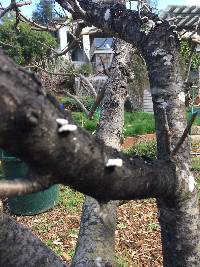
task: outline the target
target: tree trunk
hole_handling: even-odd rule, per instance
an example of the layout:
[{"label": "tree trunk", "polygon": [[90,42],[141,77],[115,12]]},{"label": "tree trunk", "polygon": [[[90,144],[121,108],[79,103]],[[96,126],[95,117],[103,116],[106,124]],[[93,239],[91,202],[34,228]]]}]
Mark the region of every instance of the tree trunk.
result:
[{"label": "tree trunk", "polygon": [[[116,218],[116,214],[119,203],[118,201],[111,201],[107,203],[102,203],[90,197],[86,196],[83,208],[79,237],[75,254],[73,259],[72,266],[82,266],[86,267],[99,266],[115,266],[115,240]],[[127,66],[129,66],[131,59],[131,55],[133,50],[131,45],[128,45],[124,42],[117,39],[115,46],[115,55],[112,64],[109,78],[106,84],[106,93],[102,103],[100,119],[98,129],[96,134],[98,139],[103,140],[105,144],[119,150],[121,146],[123,125],[124,123],[124,102],[127,92],[127,81],[128,71]]]},{"label": "tree trunk", "polygon": [[164,267],[195,267],[200,266],[200,244],[199,221],[199,209],[198,198],[194,178],[191,172],[190,149],[188,137],[184,142],[174,156],[172,151],[181,137],[186,126],[185,109],[185,103],[181,96],[184,90],[183,81],[179,60],[179,56],[175,47],[176,45],[175,38],[166,45],[166,39],[169,38],[166,32],[164,38],[160,37],[159,42],[160,47],[155,48],[156,39],[155,36],[153,41],[149,43],[145,49],[145,57],[149,73],[156,125],[158,156],[159,159],[168,159],[175,163],[176,167],[176,190],[173,198],[167,198],[162,197],[157,200],[162,241]]}]

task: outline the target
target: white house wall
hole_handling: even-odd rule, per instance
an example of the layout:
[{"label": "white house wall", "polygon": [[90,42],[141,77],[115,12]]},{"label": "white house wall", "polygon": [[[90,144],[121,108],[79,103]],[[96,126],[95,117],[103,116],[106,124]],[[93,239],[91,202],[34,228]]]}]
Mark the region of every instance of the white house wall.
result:
[{"label": "white house wall", "polygon": [[87,61],[90,61],[90,39],[89,35],[83,35],[83,49],[85,53],[85,54],[87,57]]},{"label": "white house wall", "polygon": [[59,29],[59,35],[60,47],[59,46],[60,50],[61,52],[65,47],[66,49],[67,43],[68,45],[67,34],[68,28],[69,27],[65,26]]}]

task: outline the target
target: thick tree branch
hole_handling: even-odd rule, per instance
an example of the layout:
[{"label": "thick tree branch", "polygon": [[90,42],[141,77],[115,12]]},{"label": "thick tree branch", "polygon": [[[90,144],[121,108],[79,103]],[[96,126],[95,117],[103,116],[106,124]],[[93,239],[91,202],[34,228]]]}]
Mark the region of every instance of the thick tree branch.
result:
[{"label": "thick tree branch", "polygon": [[[163,25],[157,24],[158,20],[160,22],[159,18],[157,16],[146,10],[145,15],[147,19],[147,22],[142,21],[139,16],[137,11],[132,11],[126,9],[125,5],[117,3],[110,5],[101,3],[101,5],[88,0],[78,0],[79,3],[82,9],[86,10],[86,14],[76,13],[76,16],[83,19],[88,23],[90,23],[98,28],[102,29],[106,32],[118,37],[119,36],[126,41],[133,43],[139,47],[141,47],[143,42],[148,38],[147,32],[149,33],[156,27],[160,28]],[[66,10],[70,4],[73,8],[74,1],[70,0],[69,1],[63,0],[55,0]],[[163,23],[169,25],[168,21]]]},{"label": "thick tree branch", "polygon": [[[59,182],[72,187],[86,194],[99,199],[131,199],[162,196],[173,195],[176,187],[176,178],[174,166],[170,161],[150,161],[140,158],[128,158],[109,148],[104,146],[98,142],[83,129],[76,129],[73,125],[68,113],[64,113],[50,103],[44,94],[38,81],[31,78],[27,72],[19,71],[11,61],[0,51],[0,58],[0,146],[17,157],[28,163],[30,167],[41,175],[46,175],[54,177],[58,177]],[[123,167],[106,167],[106,164],[110,158],[121,158],[123,162]],[[57,118],[64,118],[65,125],[61,125],[62,121]],[[66,123],[66,118],[69,122],[69,127]]]},{"label": "thick tree branch", "polygon": [[25,266],[30,267],[36,267],[34,266],[43,267],[66,267],[59,257],[55,255],[53,251],[51,250],[35,236],[27,229],[23,226],[15,221],[11,218],[4,214],[1,214],[0,223],[0,266],[19,267]]}]

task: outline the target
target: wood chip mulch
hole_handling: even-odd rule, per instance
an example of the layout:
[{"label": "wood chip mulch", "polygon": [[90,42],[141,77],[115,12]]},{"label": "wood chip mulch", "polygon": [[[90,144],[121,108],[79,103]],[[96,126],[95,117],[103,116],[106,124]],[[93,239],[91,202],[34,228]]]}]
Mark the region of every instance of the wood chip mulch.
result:
[{"label": "wood chip mulch", "polygon": [[[157,213],[155,201],[153,200],[143,201],[131,201],[119,207],[118,214],[118,220],[116,230],[116,252],[119,264],[118,266],[122,267],[161,267],[162,263],[160,237],[160,229],[157,221],[156,214]],[[33,216],[20,216],[12,215],[17,221],[23,224],[34,232],[34,234],[40,238],[44,242],[58,254],[65,262],[69,264],[73,255],[77,239],[81,212],[81,204],[77,205],[75,210],[70,211],[59,204],[53,209],[45,213]],[[5,208],[6,213],[9,213],[8,208]]]}]

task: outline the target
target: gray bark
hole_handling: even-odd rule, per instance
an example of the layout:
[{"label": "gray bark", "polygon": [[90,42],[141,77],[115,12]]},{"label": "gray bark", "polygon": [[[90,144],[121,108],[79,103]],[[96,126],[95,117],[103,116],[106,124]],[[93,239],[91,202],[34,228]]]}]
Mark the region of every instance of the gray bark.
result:
[{"label": "gray bark", "polygon": [[[176,164],[177,182],[177,191],[172,199],[160,198],[157,200],[159,213],[159,220],[161,227],[161,231],[163,250],[164,267],[179,266],[199,266],[200,262],[200,247],[199,224],[199,207],[197,193],[194,184],[194,178],[191,172],[189,143],[187,138],[174,157],[171,157],[170,153],[174,148],[181,137],[186,126],[185,111],[185,104],[180,95],[184,88],[184,82],[181,73],[179,61],[179,56],[177,52],[174,48],[175,42],[170,44],[165,44],[165,49],[161,53],[148,45],[148,54],[147,59],[153,100],[157,134],[158,146],[158,159],[170,158]],[[165,42],[164,38],[159,40],[161,44]],[[166,63],[167,59],[172,59]],[[162,69],[158,68],[162,65]]]},{"label": "gray bark", "polygon": [[[115,266],[115,238],[116,218],[116,214],[119,203],[118,201],[111,201],[107,203],[100,203],[96,200],[90,197],[86,196],[83,208],[79,237],[75,254],[73,259],[72,266],[82,266],[86,267],[99,266]],[[115,54],[108,80],[106,83],[106,93],[104,97],[101,109],[101,114],[97,134],[97,138],[103,140],[105,144],[119,150],[121,147],[122,133],[124,121],[124,101],[126,97],[127,90],[128,68],[131,62],[132,46],[125,43],[125,42],[118,40],[115,45]]]},{"label": "gray bark", "polygon": [[[137,48],[141,50],[147,65],[151,89],[154,105],[154,110],[156,123],[158,150],[158,158],[161,159],[169,160],[175,164],[177,181],[176,181],[174,194],[171,198],[163,196],[158,198],[159,219],[161,226],[164,263],[164,267],[169,267],[182,266],[187,267],[200,265],[200,259],[199,255],[200,251],[199,220],[199,213],[197,197],[197,193],[194,184],[194,178],[190,171],[190,163],[189,146],[186,140],[176,155],[172,157],[171,151],[177,143],[186,125],[184,103],[181,103],[180,93],[184,91],[183,81],[180,68],[178,50],[178,40],[177,35],[170,27],[167,21],[160,21],[158,17],[150,13],[140,14],[149,17],[147,22],[142,21],[137,12],[125,10],[123,6],[119,5],[108,6],[104,5],[99,6],[86,0],[78,0],[82,8],[87,10],[87,15],[83,17],[89,22],[102,29],[111,33],[116,34],[128,42],[134,42]],[[61,4],[63,0],[58,0]]]},{"label": "gray bark", "polygon": [[[70,133],[61,135],[57,134],[57,125],[55,121],[58,115],[65,117],[49,103],[41,92],[39,85],[28,76],[17,71],[13,64],[1,54],[0,59],[0,104],[3,120],[0,118],[0,145],[27,161],[32,167],[39,170],[45,174],[58,175],[62,183],[70,185],[77,189],[98,199],[129,199],[153,197],[158,198],[164,259],[164,266],[196,267],[200,265],[199,252],[199,214],[196,191],[193,178],[190,173],[189,150],[187,140],[173,158],[170,153],[181,134],[185,125],[185,118],[183,105],[180,101],[180,94],[183,89],[182,79],[179,67],[178,44],[177,34],[171,29],[169,23],[160,21],[158,17],[147,12],[148,24],[142,21],[137,12],[127,11],[124,6],[117,4],[108,9],[108,5],[102,7],[87,0],[79,0],[80,6],[88,12],[86,18],[83,11],[76,16],[84,17],[90,23],[110,33],[117,34],[126,41],[133,43],[141,50],[147,65],[154,104],[154,109],[156,121],[159,160],[153,162],[137,159],[124,160],[124,167],[111,169],[105,167],[105,152],[102,145],[98,144],[83,131],[79,129],[76,133]],[[66,9],[66,1],[58,0]],[[14,135],[18,142],[12,139]],[[107,154],[112,153],[110,149]],[[72,138],[76,138],[77,142]]]},{"label": "gray bark", "polygon": [[[38,82],[28,73],[20,71],[16,67],[13,62],[6,57],[0,51],[0,106],[2,115],[0,118],[0,147],[26,162],[35,172],[42,176],[51,178],[54,183],[61,183],[72,187],[85,194],[100,200],[125,200],[141,198],[164,196],[173,196],[175,188],[176,180],[174,165],[170,161],[162,160],[148,161],[140,157],[127,157],[95,140],[89,133],[79,127],[76,131],[59,133],[58,131],[59,127],[56,121],[59,118],[66,118],[72,123],[69,113],[64,113],[51,103],[43,92]],[[106,167],[107,160],[114,157],[123,159],[123,167]]]}]

